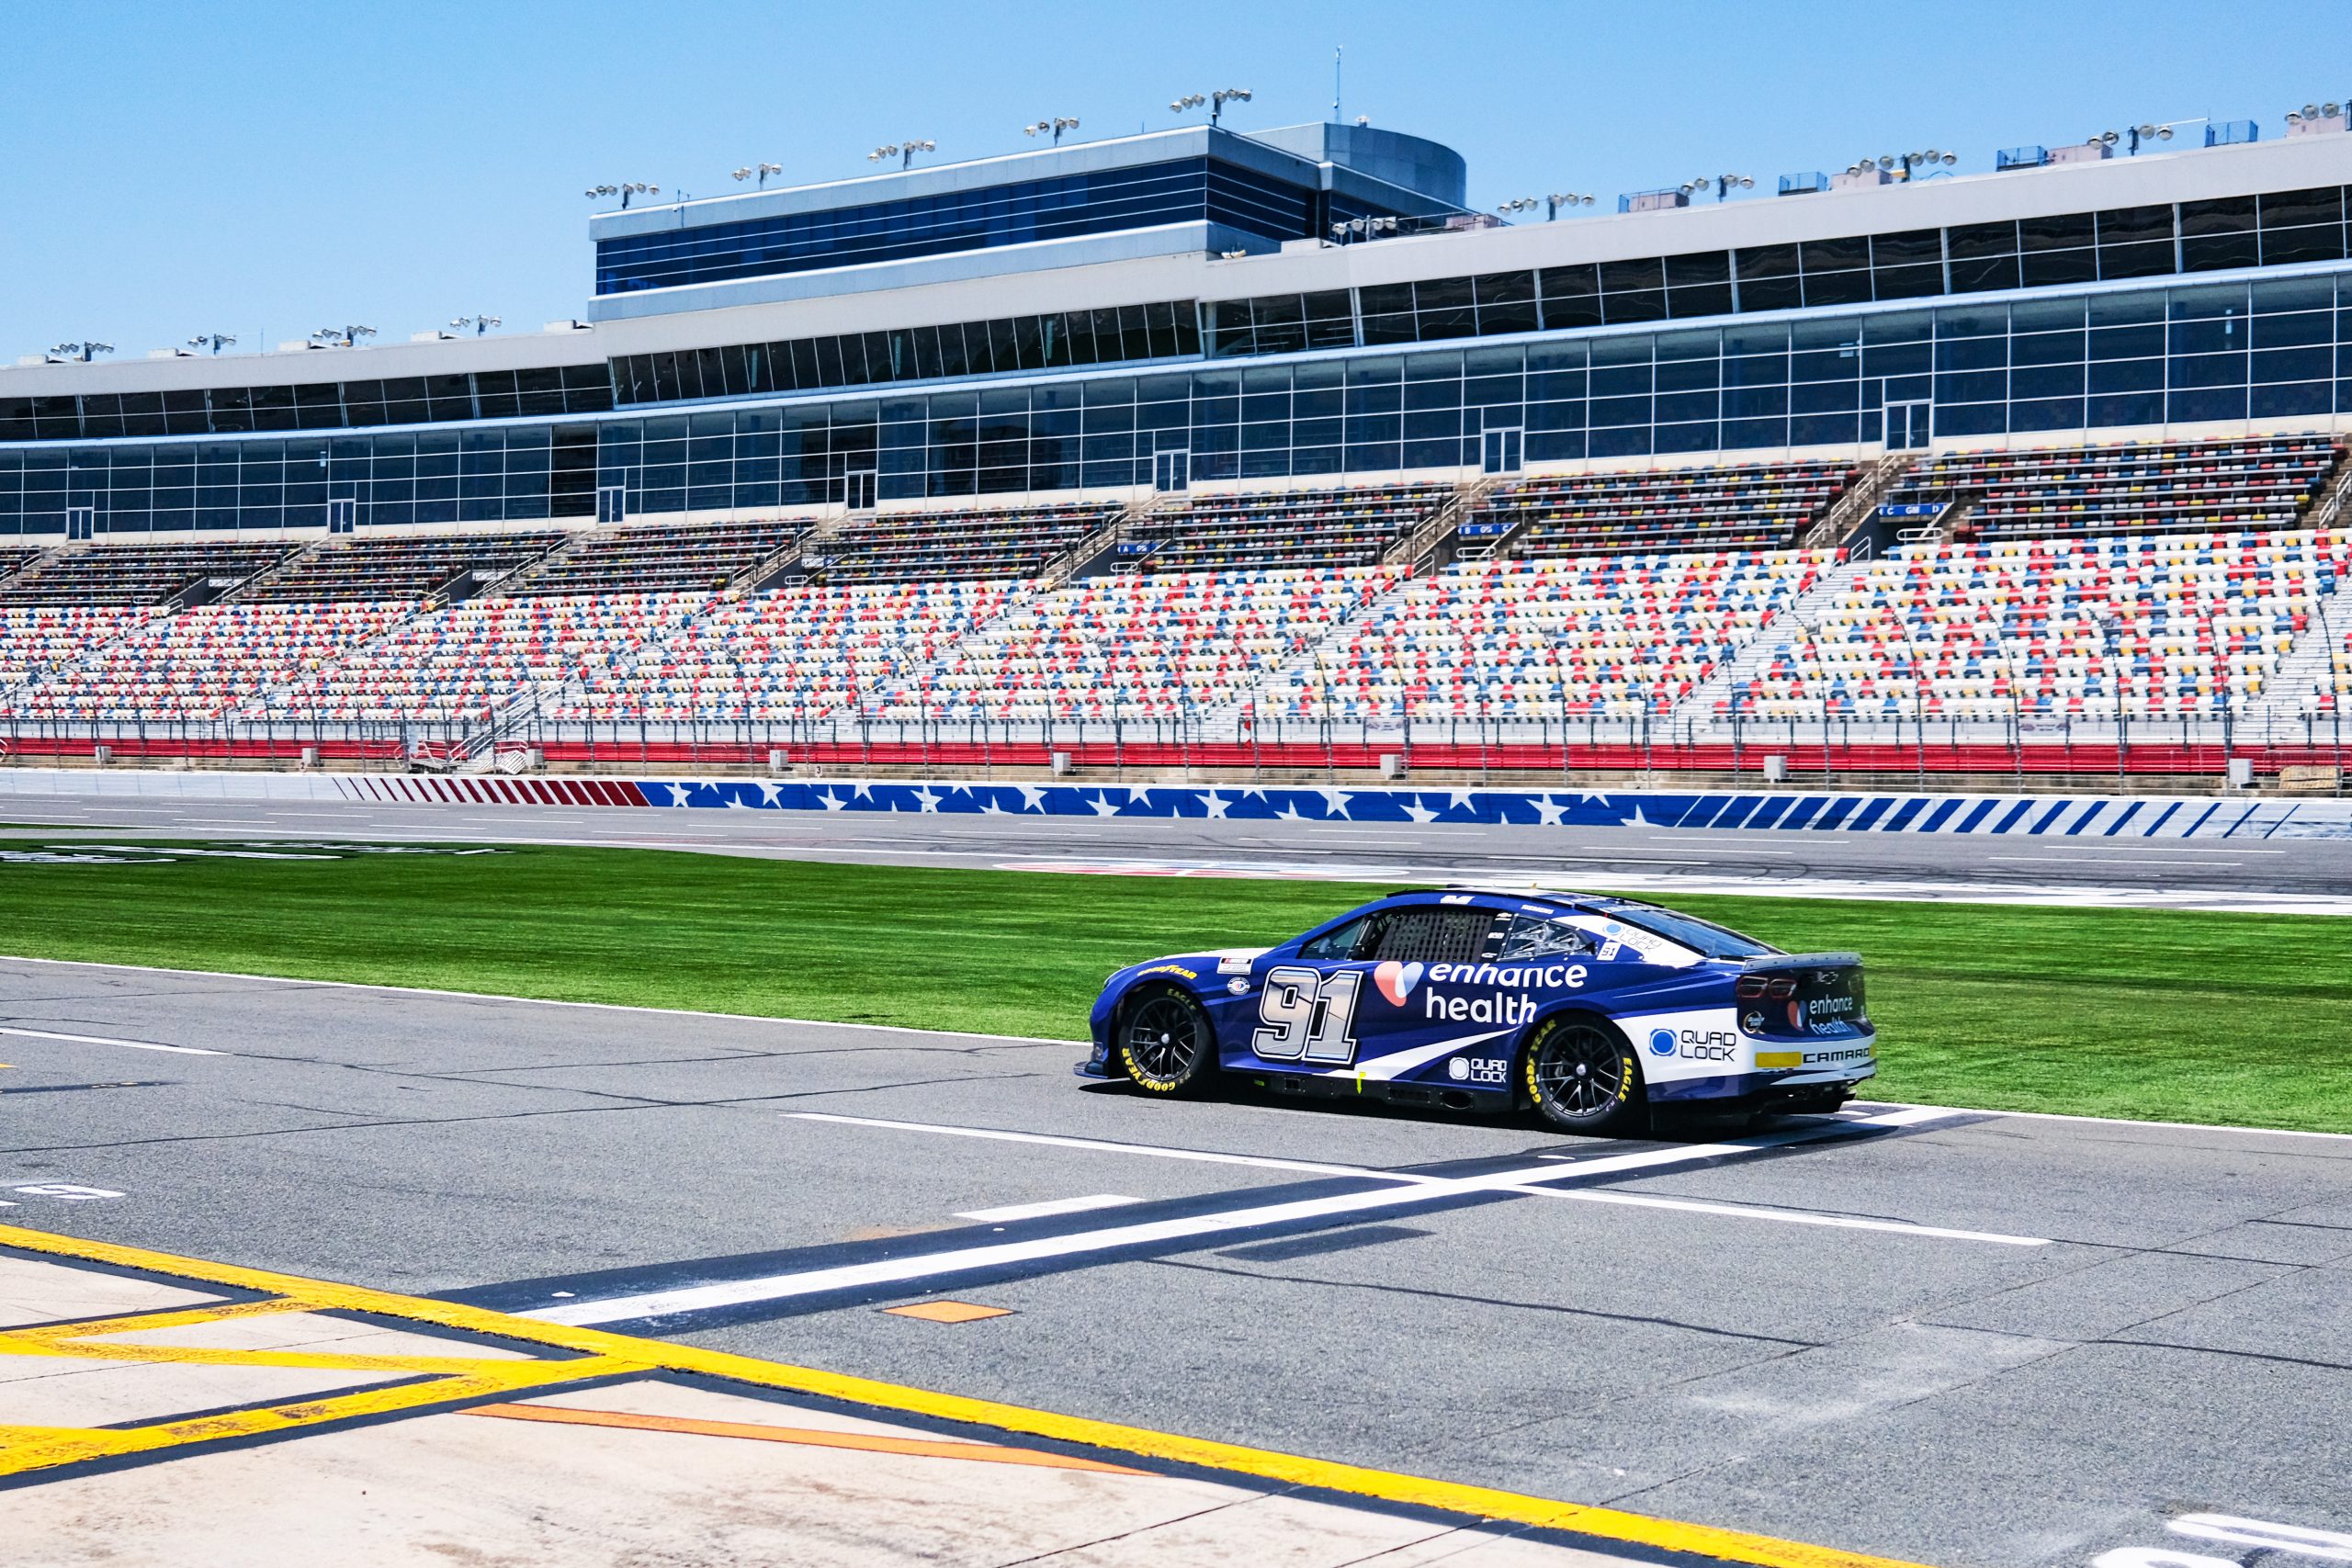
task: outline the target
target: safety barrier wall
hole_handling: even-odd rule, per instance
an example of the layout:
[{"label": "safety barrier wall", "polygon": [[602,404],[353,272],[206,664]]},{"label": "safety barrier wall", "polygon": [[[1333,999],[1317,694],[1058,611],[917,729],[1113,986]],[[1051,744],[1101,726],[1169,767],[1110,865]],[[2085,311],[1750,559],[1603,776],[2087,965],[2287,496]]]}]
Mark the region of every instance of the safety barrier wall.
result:
[{"label": "safety barrier wall", "polygon": [[2086,838],[2352,838],[2352,801],[2232,797],[2121,797],[2087,795],[1446,789],[1391,787],[912,783],[865,779],[779,780],[356,773],[338,774],[196,773],[0,768],[0,795],[69,795],[202,799],[324,800],[388,803],[1102,818],[1600,828],[1651,828]]}]

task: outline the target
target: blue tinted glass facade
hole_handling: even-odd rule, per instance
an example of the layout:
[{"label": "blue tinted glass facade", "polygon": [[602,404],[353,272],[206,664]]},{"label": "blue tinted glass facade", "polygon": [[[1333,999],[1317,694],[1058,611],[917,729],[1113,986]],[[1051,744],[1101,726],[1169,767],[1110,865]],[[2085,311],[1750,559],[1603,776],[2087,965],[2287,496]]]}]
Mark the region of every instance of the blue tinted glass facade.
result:
[{"label": "blue tinted glass facade", "polygon": [[854,207],[602,240],[597,246],[596,293],[602,295],[894,260],[1205,220],[1272,239],[1301,238],[1317,231],[1317,192],[1216,159],[1193,158]]},{"label": "blue tinted glass facade", "polygon": [[596,486],[620,486],[631,513],[802,507],[842,502],[847,474],[875,471],[882,499],[1026,493],[1149,484],[1155,451],[1183,449],[1196,479],[1317,478],[1476,466],[1483,430],[1521,428],[1529,463],[1725,453],[1880,442],[1888,406],[1928,404],[1938,439],[2083,433],[2223,421],[2352,419],[2352,271],[2307,276],[1621,332],[1593,330],[1390,352],[1352,350],[1123,375],[1074,375],[1046,380],[470,430],[0,448],[0,534],[62,535],[67,504],[95,504],[109,531],[323,525],[329,495],[357,498],[368,526],[591,515]]}]

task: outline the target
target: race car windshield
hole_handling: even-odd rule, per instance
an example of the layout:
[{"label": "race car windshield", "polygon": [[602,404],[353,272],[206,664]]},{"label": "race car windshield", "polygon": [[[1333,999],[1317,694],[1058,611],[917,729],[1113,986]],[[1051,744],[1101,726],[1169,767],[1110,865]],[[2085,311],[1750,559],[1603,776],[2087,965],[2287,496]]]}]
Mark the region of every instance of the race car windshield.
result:
[{"label": "race car windshield", "polygon": [[1635,910],[1620,908],[1609,910],[1611,917],[1680,943],[1712,958],[1741,958],[1775,954],[1781,950],[1722,926],[1665,909],[1645,908]]}]

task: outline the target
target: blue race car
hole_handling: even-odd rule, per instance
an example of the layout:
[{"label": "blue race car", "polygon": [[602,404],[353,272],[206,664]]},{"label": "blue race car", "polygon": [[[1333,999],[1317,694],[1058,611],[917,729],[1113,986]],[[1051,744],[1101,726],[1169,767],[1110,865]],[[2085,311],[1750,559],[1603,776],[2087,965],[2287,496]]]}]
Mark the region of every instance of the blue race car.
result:
[{"label": "blue race car", "polygon": [[1678,1106],[1732,1112],[1836,1111],[1876,1071],[1875,1032],[1865,1012],[1862,963],[1855,953],[1790,954],[1713,923],[1639,901],[1568,893],[1462,888],[1393,894],[1275,947],[1180,954],[1125,967],[1109,976],[1091,1013],[1092,1053],[1077,1072],[1173,1095],[1200,1086],[1220,1070],[1289,1094],[1371,1095],[1396,1103],[1503,1111],[1528,1105],[1565,1131],[1618,1134],[1646,1129],[1652,1108]]}]

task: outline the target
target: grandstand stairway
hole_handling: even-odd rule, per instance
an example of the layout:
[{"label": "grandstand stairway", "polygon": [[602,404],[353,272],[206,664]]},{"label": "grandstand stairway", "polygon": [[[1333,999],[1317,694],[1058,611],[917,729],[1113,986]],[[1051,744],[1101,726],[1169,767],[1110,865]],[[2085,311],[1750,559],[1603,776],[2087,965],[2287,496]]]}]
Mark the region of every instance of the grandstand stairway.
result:
[{"label": "grandstand stairway", "polygon": [[1383,565],[1409,568],[1416,572],[1434,570],[1454,558],[1482,559],[1495,553],[1502,538],[1479,541],[1486,547],[1482,553],[1472,555],[1454,547],[1456,530],[1506,481],[1503,476],[1486,476],[1458,488],[1453,497],[1423,523],[1396,543],[1383,558]]},{"label": "grandstand stairway", "polygon": [[1759,673],[1770,658],[1784,644],[1801,639],[1808,628],[1818,625],[1825,609],[1843,595],[1868,564],[1865,560],[1847,559],[1825,569],[1811,589],[1770,619],[1724,664],[1691,692],[1674,712],[1674,718],[1703,724],[1713,721],[1727,721],[1730,694]]},{"label": "grandstand stairway", "polygon": [[1802,542],[1806,547],[1844,547],[1876,519],[1877,507],[1921,456],[1911,451],[1886,454],[1849,488],[1804,536]]},{"label": "grandstand stairway", "polygon": [[2315,600],[2309,624],[2270,671],[2262,694],[2240,712],[2241,733],[2252,737],[2275,733],[2292,739],[2307,717],[2332,716],[2344,707],[2346,651],[2352,643],[2352,593],[2340,580],[2333,592]]}]

